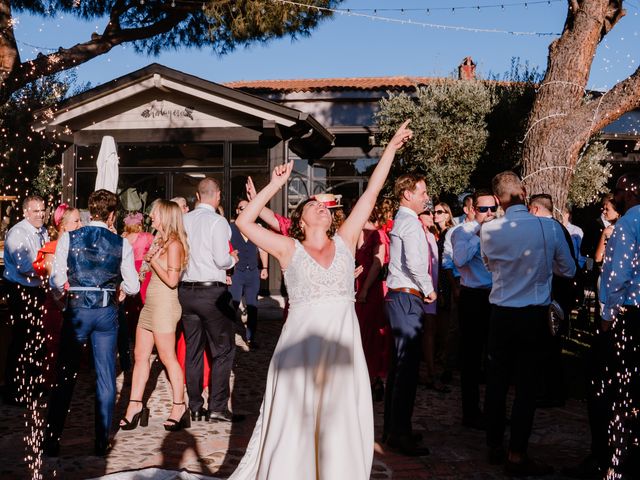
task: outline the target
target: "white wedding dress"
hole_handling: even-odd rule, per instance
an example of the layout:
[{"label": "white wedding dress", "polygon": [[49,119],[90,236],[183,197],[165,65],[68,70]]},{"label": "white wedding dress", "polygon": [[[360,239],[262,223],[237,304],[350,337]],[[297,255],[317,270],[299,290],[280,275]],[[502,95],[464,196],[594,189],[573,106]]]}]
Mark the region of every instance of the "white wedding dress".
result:
[{"label": "white wedding dress", "polygon": [[329,268],[325,269],[314,260],[296,239],[294,256],[284,275],[290,300],[289,314],[276,347],[269,367],[265,393],[259,416],[245,455],[230,480],[369,480],[374,446],[373,411],[369,380],[354,304],[354,258],[339,236],[334,236],[335,256]]}]

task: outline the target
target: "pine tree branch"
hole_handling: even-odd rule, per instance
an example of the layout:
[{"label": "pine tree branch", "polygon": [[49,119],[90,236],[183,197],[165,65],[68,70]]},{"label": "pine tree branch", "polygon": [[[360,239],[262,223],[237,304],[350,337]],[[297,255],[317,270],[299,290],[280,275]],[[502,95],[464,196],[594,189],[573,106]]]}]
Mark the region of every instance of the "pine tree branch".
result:
[{"label": "pine tree branch", "polygon": [[179,11],[170,13],[155,23],[144,27],[125,29],[120,29],[112,23],[106,28],[103,35],[93,34],[91,40],[86,42],[77,44],[67,49],[61,48],[57,51],[47,55],[39,54],[35,59],[16,65],[9,76],[4,81],[0,90],[0,101],[5,100],[5,91],[13,92],[40,77],[57,73],[76,66],[110,51],[113,47],[123,43],[149,38],[169,31],[181,22],[188,16],[186,12]]}]

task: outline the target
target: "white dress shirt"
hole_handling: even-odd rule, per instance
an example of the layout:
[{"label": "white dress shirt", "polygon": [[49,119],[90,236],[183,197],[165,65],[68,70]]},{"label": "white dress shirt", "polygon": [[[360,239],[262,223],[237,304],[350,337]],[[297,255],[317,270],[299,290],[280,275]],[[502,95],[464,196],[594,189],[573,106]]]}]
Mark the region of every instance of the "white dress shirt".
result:
[{"label": "white dress shirt", "polygon": [[389,234],[390,238],[390,257],[387,280],[387,288],[412,288],[421,292],[425,296],[434,291],[433,285],[429,273],[429,248],[423,227],[416,213],[411,209],[401,206],[394,219],[393,227]]},{"label": "white dress shirt", "polygon": [[[62,292],[68,280],[67,271],[68,265],[67,265],[69,246],[70,241],[68,232],[64,232],[58,240],[55,253],[50,280],[51,287],[57,291]],[[120,270],[122,279],[121,288],[128,295],[134,295],[138,293],[140,289],[140,282],[135,266],[133,251],[131,246],[128,241],[123,240],[122,244],[122,256]],[[106,223],[98,221],[91,221],[88,226],[93,227],[108,228]]]},{"label": "white dress shirt", "polygon": [[50,240],[45,228],[37,229],[25,219],[23,219],[11,228],[8,232],[5,239],[4,254],[4,259],[5,267],[3,275],[8,281],[30,287],[37,287],[42,285],[42,280],[34,271],[32,263],[36,259],[38,251],[45,243]]},{"label": "white dress shirt", "polygon": [[616,223],[612,234],[607,243],[606,254],[602,269],[599,294],[599,298],[603,305],[602,312],[602,319],[609,321],[614,320],[621,306],[640,306],[640,205],[636,205],[628,210]]},{"label": "white dress shirt", "polygon": [[455,230],[459,229],[459,228],[466,223],[464,221],[449,228],[445,233],[445,238],[443,243],[442,260],[442,270],[450,270],[455,278],[459,278],[460,274],[454,262],[453,257],[453,248],[451,239],[453,234]]},{"label": "white dress shirt", "polygon": [[481,247],[487,269],[492,273],[493,285],[489,299],[492,304],[507,307],[523,307],[533,305],[549,305],[551,301],[551,283],[553,274],[565,277],[575,276],[576,265],[560,224],[552,219],[536,217],[529,213],[525,205],[513,205],[507,209],[504,216],[482,224],[480,232]]},{"label": "white dress shirt", "polygon": [[199,204],[195,209],[184,215],[184,224],[189,246],[189,254],[188,265],[181,280],[189,282],[206,282],[213,281],[226,283],[226,270],[234,266],[235,260],[230,254],[229,242],[231,237],[231,230],[229,224],[225,218],[215,212],[214,208],[207,204]]},{"label": "white dress shirt", "polygon": [[574,248],[574,252],[577,258],[578,264],[580,268],[583,268],[586,262],[586,257],[581,254],[581,245],[584,235],[583,230],[579,227],[569,222],[565,226],[571,237]]},{"label": "white dress shirt", "polygon": [[478,235],[481,226],[476,220],[459,225],[452,234],[451,239],[453,250],[453,260],[460,273],[460,285],[470,288],[491,288],[492,284],[492,278],[491,274],[487,269],[482,258],[480,244],[480,239]]}]

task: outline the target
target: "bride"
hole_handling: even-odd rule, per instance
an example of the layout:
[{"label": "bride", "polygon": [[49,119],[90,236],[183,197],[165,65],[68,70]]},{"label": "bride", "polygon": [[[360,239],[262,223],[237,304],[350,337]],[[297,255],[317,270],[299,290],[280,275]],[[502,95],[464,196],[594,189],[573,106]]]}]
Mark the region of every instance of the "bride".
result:
[{"label": "bride", "polygon": [[293,167],[293,162],[275,167],[270,182],[245,208],[235,222],[245,236],[259,247],[278,259],[283,270],[290,301],[289,315],[271,360],[262,407],[245,455],[230,480],[288,479],[364,480],[370,477],[374,444],[373,413],[368,373],[361,343],[358,322],[354,307],[354,253],[359,235],[372,210],[388,174],[396,151],[413,136],[406,120],[390,141],[369,180],[367,188],[342,226],[336,231],[331,214],[324,204],[314,200],[308,200],[299,205],[292,215],[291,237],[284,237],[261,227],[256,222],[259,212],[287,182]]}]

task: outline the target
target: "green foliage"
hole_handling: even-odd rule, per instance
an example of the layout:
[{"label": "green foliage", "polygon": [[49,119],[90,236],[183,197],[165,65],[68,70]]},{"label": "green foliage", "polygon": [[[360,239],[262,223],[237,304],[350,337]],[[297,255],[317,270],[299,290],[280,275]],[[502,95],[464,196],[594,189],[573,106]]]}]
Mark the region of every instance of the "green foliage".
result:
[{"label": "green foliage", "polygon": [[532,83],[509,82],[487,82],[491,95],[492,107],[487,117],[487,126],[489,133],[486,146],[472,176],[471,185],[478,188],[490,188],[491,180],[497,173],[506,170],[511,170],[519,173],[521,165],[522,146],[521,141],[525,134],[528,115],[532,107],[535,94],[535,87]]},{"label": "green foliage", "polygon": [[46,164],[48,159],[50,163],[55,160],[56,155],[52,152],[51,152],[46,159],[42,159],[38,166],[38,172],[36,177],[33,182],[33,186],[34,192],[38,194],[45,199],[48,204],[52,203],[62,193],[61,171],[61,167],[59,163],[51,165]]},{"label": "green foliage", "polygon": [[492,102],[490,89],[483,82],[469,81],[447,81],[418,88],[415,97],[404,94],[393,95],[380,101],[380,109],[376,116],[383,145],[389,140],[399,125],[408,117],[412,120],[409,126],[414,132],[414,137],[399,155],[403,161],[395,163],[392,177],[407,171],[418,171],[427,175],[430,193],[438,195],[444,192],[458,194],[463,192],[468,187],[471,175],[485,148],[488,135],[486,118],[491,109]]},{"label": "green foliage", "polygon": [[568,200],[574,207],[584,207],[599,200],[604,193],[608,192],[607,182],[611,176],[611,166],[605,162],[610,158],[610,153],[607,149],[606,144],[602,142],[597,141],[590,144],[579,158],[573,173],[568,195]]},{"label": "green foliage", "polygon": [[[414,138],[399,154],[401,161],[396,163],[390,179],[408,171],[419,171],[427,176],[430,192],[437,195],[458,194],[478,188],[488,188],[494,175],[507,169],[520,173],[521,167],[522,143],[536,92],[536,82],[540,81],[543,73],[514,57],[510,70],[502,75],[490,75],[490,81],[466,81],[452,80],[419,88],[415,95],[394,95],[382,100],[376,118],[383,143],[387,142],[404,119],[411,118],[410,128],[414,131]],[[574,206],[583,207],[597,200],[606,190],[606,184],[611,175],[610,166],[605,163],[610,155],[605,144],[596,141],[586,149],[577,164],[570,187],[569,200]]]}]

